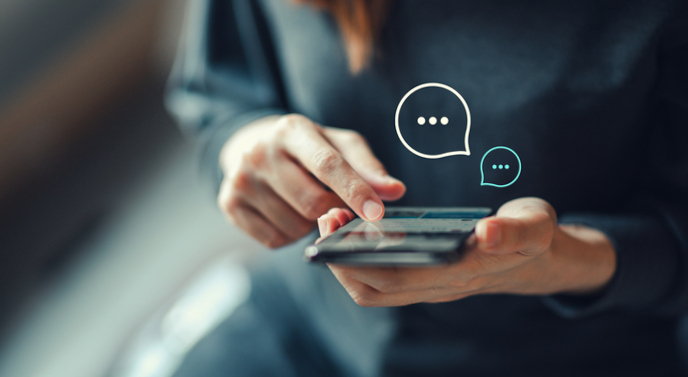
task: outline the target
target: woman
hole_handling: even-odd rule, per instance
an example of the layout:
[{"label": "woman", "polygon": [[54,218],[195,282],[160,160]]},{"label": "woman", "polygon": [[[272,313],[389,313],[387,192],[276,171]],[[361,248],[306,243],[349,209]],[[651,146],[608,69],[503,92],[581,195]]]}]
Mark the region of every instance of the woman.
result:
[{"label": "woman", "polygon": [[[327,234],[356,215],[374,222],[384,215],[384,201],[399,200],[398,205],[439,206],[489,206],[500,210],[478,224],[471,248],[460,262],[440,268],[384,269],[330,266],[330,270],[306,265],[299,259],[307,238],[278,252],[272,264],[255,272],[252,299],[191,353],[179,375],[331,375],[354,376],[403,375],[677,375],[682,367],[674,338],[678,319],[688,311],[688,73],[688,4],[684,1],[645,1],[511,2],[315,0],[295,4],[285,0],[237,0],[194,2],[184,50],[175,69],[168,104],[183,126],[200,136],[206,164],[219,187],[218,202],[230,221],[267,246],[281,247],[303,238],[319,223],[321,232]],[[416,85],[437,81],[457,89],[469,104],[472,117],[471,155],[427,161],[407,151],[396,136],[393,117],[398,101]],[[479,157],[496,145],[507,145],[518,152],[524,170],[516,183],[504,188],[480,186]]]}]

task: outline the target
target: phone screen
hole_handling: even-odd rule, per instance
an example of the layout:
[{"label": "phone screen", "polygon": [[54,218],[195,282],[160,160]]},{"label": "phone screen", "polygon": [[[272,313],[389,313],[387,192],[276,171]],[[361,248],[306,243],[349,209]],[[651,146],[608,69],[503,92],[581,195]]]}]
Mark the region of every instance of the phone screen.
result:
[{"label": "phone screen", "polygon": [[457,252],[463,242],[473,230],[478,221],[492,211],[488,208],[466,207],[442,208],[412,207],[388,207],[383,219],[377,222],[369,222],[356,218],[319,243],[306,249],[305,256],[311,261],[318,261],[363,264],[435,264],[445,262],[457,256]]}]

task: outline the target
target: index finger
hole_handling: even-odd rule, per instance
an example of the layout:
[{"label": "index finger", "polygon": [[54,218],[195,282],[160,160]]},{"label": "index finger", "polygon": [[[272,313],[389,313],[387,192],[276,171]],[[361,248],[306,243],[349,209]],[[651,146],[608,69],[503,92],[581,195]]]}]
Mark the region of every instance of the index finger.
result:
[{"label": "index finger", "polygon": [[400,181],[389,176],[383,165],[374,154],[366,140],[359,133],[347,130],[330,127],[322,129],[323,136],[335,147],[358,174],[369,183],[381,199],[386,200],[399,200],[404,194],[406,189],[404,184]]},{"label": "index finger", "polygon": [[325,138],[316,127],[307,127],[300,127],[300,132],[287,134],[284,143],[285,150],[300,163],[318,179],[325,184],[341,198],[356,214],[365,220],[376,221],[382,218],[384,211],[384,207],[381,200],[374,190],[349,164],[346,160]]}]

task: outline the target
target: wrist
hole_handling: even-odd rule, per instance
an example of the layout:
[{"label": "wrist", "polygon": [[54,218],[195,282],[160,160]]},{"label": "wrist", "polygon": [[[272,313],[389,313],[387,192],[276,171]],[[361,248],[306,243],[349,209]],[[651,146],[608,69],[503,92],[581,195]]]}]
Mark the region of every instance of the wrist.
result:
[{"label": "wrist", "polygon": [[553,293],[559,293],[584,295],[597,293],[604,289],[612,279],[616,270],[616,253],[612,244],[605,234],[595,229],[580,225],[559,225],[556,230],[550,250],[553,269],[550,269],[558,281],[557,288]]}]

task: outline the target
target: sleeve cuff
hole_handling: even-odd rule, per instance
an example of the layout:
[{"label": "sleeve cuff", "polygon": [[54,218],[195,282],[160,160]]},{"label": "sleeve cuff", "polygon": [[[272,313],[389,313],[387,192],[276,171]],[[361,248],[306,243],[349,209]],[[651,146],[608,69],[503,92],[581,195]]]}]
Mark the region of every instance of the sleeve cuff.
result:
[{"label": "sleeve cuff", "polygon": [[614,275],[608,286],[600,293],[587,296],[565,295],[552,295],[543,298],[544,304],[563,317],[574,318],[592,315],[606,310],[615,309],[650,310],[654,308],[657,302],[667,295],[674,283],[678,270],[679,257],[674,238],[661,219],[647,215],[619,216],[589,215],[567,215],[560,219],[560,224],[580,224],[600,230],[611,240],[617,255],[617,267]]}]

